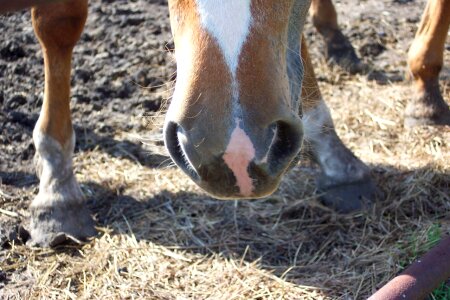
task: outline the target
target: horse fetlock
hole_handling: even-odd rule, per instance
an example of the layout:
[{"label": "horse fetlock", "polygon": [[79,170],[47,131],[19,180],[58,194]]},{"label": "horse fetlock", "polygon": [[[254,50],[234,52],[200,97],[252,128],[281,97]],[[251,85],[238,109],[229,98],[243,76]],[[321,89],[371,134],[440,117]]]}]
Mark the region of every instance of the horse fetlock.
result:
[{"label": "horse fetlock", "polygon": [[365,210],[371,207],[376,200],[381,194],[371,177],[370,169],[342,144],[342,146],[337,146],[335,150],[339,150],[329,156],[323,155],[321,161],[322,173],[317,180],[317,185],[318,193],[321,194],[320,199],[323,203],[339,212],[346,213],[354,211]]},{"label": "horse fetlock", "polygon": [[33,138],[36,149],[35,160],[35,167],[40,180],[39,193],[31,205],[38,206],[51,206],[55,203],[66,202],[73,202],[80,203],[83,199],[83,195],[73,173],[72,157],[75,143],[75,135],[73,132],[64,145],[61,144],[49,135],[43,132],[37,126],[33,133]]},{"label": "horse fetlock", "polygon": [[405,118],[404,123],[405,127],[410,127],[422,125],[450,125],[450,109],[449,107],[443,98],[439,89],[439,85],[437,84],[428,84],[424,85],[424,88],[420,88],[416,96],[411,98],[406,107],[405,112]]},{"label": "horse fetlock", "polygon": [[354,48],[346,36],[338,29],[328,32],[324,37],[326,44],[326,51],[325,55],[330,65],[336,65],[340,67],[347,72],[351,74],[355,74],[359,73],[363,74],[368,72],[369,68],[368,65],[362,62],[359,57],[358,57]]},{"label": "horse fetlock", "polygon": [[[381,194],[371,177],[370,173],[370,169],[349,150],[335,134],[330,134],[328,145],[318,149],[322,149],[318,153],[318,160],[322,169],[322,173],[317,180],[317,185],[318,191],[322,194],[320,199],[325,205],[329,206],[339,212],[345,213],[367,209],[372,206],[376,200]],[[323,149],[333,149],[333,151],[326,151]]]},{"label": "horse fetlock", "polygon": [[334,130],[333,124],[328,110],[323,102],[316,107],[305,113],[304,121],[305,127],[305,141],[310,144],[311,153],[315,161],[320,165],[322,172],[317,181],[318,190],[321,194],[321,199],[325,205],[329,206],[340,212],[347,212],[364,209],[370,206],[375,200],[378,193],[378,189],[371,179],[370,169],[349,150],[341,141]]},{"label": "horse fetlock", "polygon": [[36,154],[35,159],[37,172],[40,179],[39,192],[30,207],[31,211],[31,220],[30,224],[31,244],[42,246],[53,246],[67,239],[78,240],[82,240],[95,234],[94,222],[88,210],[85,206],[83,193],[73,173],[72,158],[75,142],[75,135],[73,134],[63,146],[50,136],[42,132],[38,125],[33,133],[33,137],[36,148]]}]

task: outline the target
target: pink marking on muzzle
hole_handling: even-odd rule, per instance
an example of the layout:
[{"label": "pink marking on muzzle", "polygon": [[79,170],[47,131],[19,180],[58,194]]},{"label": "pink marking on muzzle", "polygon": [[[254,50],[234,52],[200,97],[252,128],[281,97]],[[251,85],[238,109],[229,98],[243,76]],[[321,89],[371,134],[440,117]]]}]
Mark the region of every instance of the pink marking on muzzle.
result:
[{"label": "pink marking on muzzle", "polygon": [[232,132],[230,141],[225,151],[223,158],[228,167],[231,169],[236,179],[241,195],[247,197],[251,195],[254,189],[253,183],[248,171],[248,166],[255,156],[255,148],[249,137],[244,130],[240,128],[240,120],[237,120],[237,126]]}]

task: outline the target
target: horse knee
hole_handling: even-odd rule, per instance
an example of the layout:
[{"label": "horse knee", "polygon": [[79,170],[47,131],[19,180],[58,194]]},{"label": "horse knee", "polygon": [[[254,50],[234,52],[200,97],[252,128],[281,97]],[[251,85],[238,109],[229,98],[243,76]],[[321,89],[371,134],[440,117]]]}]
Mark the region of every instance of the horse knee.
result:
[{"label": "horse knee", "polygon": [[41,5],[33,8],[32,13],[33,26],[35,31],[35,33],[44,49],[44,50],[55,49],[72,49],[80,37],[87,17],[87,0],[72,0],[64,2]]},{"label": "horse knee", "polygon": [[321,35],[326,36],[337,30],[340,30],[337,21],[337,16],[336,11],[333,4],[331,0],[313,0],[311,3],[310,11],[312,18],[312,22],[314,26],[319,32]]}]

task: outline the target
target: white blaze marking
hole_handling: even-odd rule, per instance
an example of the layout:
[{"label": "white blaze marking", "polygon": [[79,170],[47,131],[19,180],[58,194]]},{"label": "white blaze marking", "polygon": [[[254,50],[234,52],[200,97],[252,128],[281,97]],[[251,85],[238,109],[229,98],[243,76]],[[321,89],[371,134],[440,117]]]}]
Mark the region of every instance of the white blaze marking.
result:
[{"label": "white blaze marking", "polygon": [[244,43],[247,38],[252,20],[251,11],[251,0],[196,0],[202,25],[217,40],[232,74],[234,79],[238,64],[238,60]]},{"label": "white blaze marking", "polygon": [[244,196],[251,196],[254,189],[253,183],[248,171],[248,166],[255,156],[255,148],[249,137],[244,130],[240,128],[240,120],[236,120],[237,124],[231,135],[230,141],[223,156],[225,162],[232,171],[236,179],[237,185],[240,189],[240,193]]}]

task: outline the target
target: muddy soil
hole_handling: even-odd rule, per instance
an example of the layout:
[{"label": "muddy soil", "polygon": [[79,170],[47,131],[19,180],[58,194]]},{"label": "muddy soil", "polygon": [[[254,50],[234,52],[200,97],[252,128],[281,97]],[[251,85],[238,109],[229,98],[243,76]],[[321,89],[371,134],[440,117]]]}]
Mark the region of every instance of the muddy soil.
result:
[{"label": "muddy soil", "polygon": [[[126,138],[118,142],[114,138],[117,132],[133,133],[147,137],[160,130],[159,126],[148,126],[148,119],[159,112],[170,93],[171,84],[175,76],[175,63],[171,53],[174,48],[168,20],[167,0],[137,1],[106,1],[91,1],[87,24],[73,55],[72,88],[71,104],[73,121],[77,138],[76,153],[99,148],[114,151],[113,155],[133,157],[148,166],[161,163],[161,156],[151,155],[151,151],[136,140],[130,141]],[[43,63],[42,52],[33,31],[29,11],[0,16],[0,200],[0,208],[13,214],[0,214],[0,247],[6,246],[7,241],[23,242],[28,236],[21,226],[26,226],[28,216],[27,207],[37,191],[38,181],[34,170],[33,159],[35,151],[32,141],[32,131],[38,118],[43,98]],[[126,148],[126,155],[110,145]],[[7,279],[0,275],[0,286]]]},{"label": "muddy soil", "polygon": [[[90,5],[90,15],[84,32],[74,52],[71,103],[75,129],[79,138],[85,137],[94,145],[118,131],[143,131],[144,125],[130,123],[130,115],[151,114],[159,110],[167,91],[167,84],[174,79],[175,64],[169,50],[173,48],[168,19],[167,1],[153,1],[93,1]],[[2,159],[0,165],[3,171],[9,173],[28,170],[34,151],[31,141],[31,132],[38,117],[43,95],[43,64],[42,53],[32,30],[29,13],[18,13],[0,17],[0,29],[2,33],[0,37],[0,70],[1,138],[0,143]],[[81,151],[88,147],[86,143],[78,142],[76,151]],[[16,180],[3,174],[3,185]]]},{"label": "muddy soil", "polygon": [[[73,54],[72,93],[71,100],[72,116],[78,141],[75,152],[86,151],[95,147],[106,148],[114,142],[114,137],[117,132],[125,132],[146,135],[151,131],[144,116],[151,116],[161,110],[175,75],[175,63],[171,54],[173,43],[168,22],[168,14],[167,1],[160,0],[150,1],[91,1],[89,15],[85,30]],[[43,62],[42,53],[30,23],[30,12],[21,12],[0,17],[0,181],[2,193],[6,195],[15,194],[20,191],[35,192],[38,183],[33,166],[33,159],[35,151],[32,141],[32,131],[38,117],[43,98]],[[123,141],[128,153],[146,164],[154,158],[147,155],[140,143]],[[27,208],[30,199],[26,197],[18,203],[2,202],[2,208],[15,210]]]},{"label": "muddy soil", "polygon": [[[168,20],[167,1],[163,0],[95,0],[90,3],[89,16],[85,30],[74,52],[71,103],[73,121],[77,137],[75,156],[92,151],[107,152],[109,156],[135,162],[147,168],[159,167],[167,161],[161,141],[161,113],[170,97],[175,77],[175,64],[172,52],[174,47]],[[34,147],[32,141],[32,131],[38,117],[43,97],[43,64],[42,53],[32,30],[29,11],[0,16],[0,209],[0,260],[5,258],[9,247],[8,240],[20,243],[27,238],[26,231],[19,229],[22,222],[26,228],[27,208],[37,191],[38,181],[33,168]],[[424,0],[393,0],[371,1],[343,0],[335,1],[341,26],[363,60],[371,66],[372,70],[367,76],[378,84],[390,84],[405,81],[405,54],[416,30],[424,4]],[[355,78],[336,68],[324,75],[320,70],[327,68],[323,53],[323,41],[309,23],[305,32],[321,86],[334,84]],[[18,278],[32,285],[33,281],[19,268],[15,274],[2,272],[0,267],[0,288]],[[137,137],[145,137],[150,142],[142,143]],[[450,46],[447,42],[445,57],[449,56]],[[448,66],[443,72],[444,79],[449,72]]]}]

